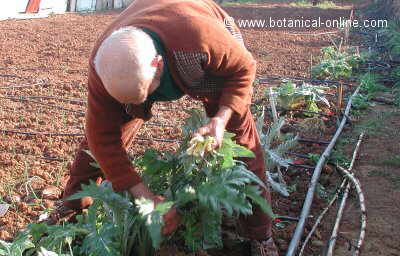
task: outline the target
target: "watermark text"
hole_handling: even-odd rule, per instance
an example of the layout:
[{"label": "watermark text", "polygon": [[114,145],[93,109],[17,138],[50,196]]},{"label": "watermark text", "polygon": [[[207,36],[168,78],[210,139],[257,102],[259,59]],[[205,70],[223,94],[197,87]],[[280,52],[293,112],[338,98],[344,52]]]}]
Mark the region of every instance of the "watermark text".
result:
[{"label": "watermark text", "polygon": [[261,29],[266,28],[309,28],[313,29],[322,28],[343,28],[347,27],[354,28],[386,28],[388,25],[388,21],[383,19],[381,20],[364,20],[360,21],[355,19],[351,20],[344,18],[340,17],[339,19],[326,20],[322,20],[321,17],[313,19],[302,18],[296,19],[282,18],[284,19],[274,19],[270,17],[269,19],[239,19],[235,20],[232,16],[224,19],[224,24],[229,25],[236,24],[240,28],[257,28]]}]

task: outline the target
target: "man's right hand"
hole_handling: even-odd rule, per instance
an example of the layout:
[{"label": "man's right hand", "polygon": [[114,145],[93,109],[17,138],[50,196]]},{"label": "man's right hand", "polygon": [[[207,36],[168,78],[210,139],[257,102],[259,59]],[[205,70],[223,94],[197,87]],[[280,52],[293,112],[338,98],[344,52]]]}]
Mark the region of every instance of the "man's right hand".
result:
[{"label": "man's right hand", "polygon": [[[154,195],[145,184],[141,183],[138,184],[130,188],[129,191],[134,198],[144,198],[152,200],[154,202],[154,206],[165,201],[164,197]],[[171,208],[163,217],[164,221],[164,225],[162,229],[162,234],[166,236],[171,234],[172,233],[176,230],[180,223],[180,217],[177,212],[175,208]]]},{"label": "man's right hand", "polygon": [[[180,217],[177,212],[176,208],[173,207],[163,216],[164,224],[161,231],[164,236],[167,236],[171,234],[177,229],[179,225],[181,220]],[[163,197],[159,196],[157,196],[154,201],[155,205],[155,206],[160,203],[162,203],[166,200]]]}]

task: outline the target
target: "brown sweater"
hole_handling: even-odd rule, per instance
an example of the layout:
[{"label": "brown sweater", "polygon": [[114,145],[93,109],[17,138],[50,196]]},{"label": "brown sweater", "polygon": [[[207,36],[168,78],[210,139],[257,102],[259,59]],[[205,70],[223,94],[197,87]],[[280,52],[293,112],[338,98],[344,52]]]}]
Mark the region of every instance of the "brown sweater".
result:
[{"label": "brown sweater", "polygon": [[[220,106],[228,106],[239,114],[244,114],[251,102],[252,89],[256,68],[255,60],[245,48],[239,31],[235,25],[224,25],[224,17],[228,16],[222,9],[211,0],[135,0],[106,30],[99,39],[94,48],[89,62],[88,95],[88,107],[86,115],[86,135],[90,149],[108,179],[113,185],[114,190],[119,191],[125,190],[141,181],[137,173],[129,160],[121,139],[122,133],[121,129],[126,119],[126,106],[119,103],[107,93],[95,71],[93,60],[98,48],[103,40],[114,31],[125,26],[144,27],[158,34],[164,44],[166,51],[167,62],[172,76],[177,85],[188,95],[198,100],[219,102]],[[141,106],[130,105],[130,114],[134,113],[136,117],[147,119],[146,110]]]}]

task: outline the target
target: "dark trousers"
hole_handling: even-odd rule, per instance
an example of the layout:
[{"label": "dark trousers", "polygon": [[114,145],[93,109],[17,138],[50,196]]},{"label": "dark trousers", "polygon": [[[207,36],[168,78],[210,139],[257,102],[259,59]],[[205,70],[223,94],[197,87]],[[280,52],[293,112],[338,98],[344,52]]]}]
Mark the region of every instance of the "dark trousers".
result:
[{"label": "dark trousers", "polygon": [[[237,143],[253,151],[256,156],[255,158],[249,158],[241,159],[247,164],[248,168],[254,172],[262,181],[266,181],[264,161],[261,147],[254,120],[249,109],[242,117],[234,113],[227,125],[226,130],[236,134],[235,138]],[[85,137],[81,143],[74,161],[70,170],[70,178],[66,186],[63,196],[64,199],[81,190],[81,184],[88,184],[90,179],[100,183],[103,176],[101,170],[90,166],[90,163],[94,161],[84,150],[88,150],[88,145]],[[263,240],[271,236],[271,227],[272,223],[271,218],[266,215],[259,207],[254,207],[253,211],[253,215],[240,217],[239,226],[240,232],[245,236],[251,239]],[[127,149],[131,144],[144,121],[138,118],[133,118],[126,122],[122,130],[122,142]],[[80,200],[64,201],[65,206],[75,209],[82,209],[88,207],[92,202],[92,198],[84,198]],[[218,103],[213,103],[209,102],[204,104],[207,115],[210,117],[214,116],[218,110]],[[270,191],[264,190],[262,194],[267,201],[271,203]]]}]

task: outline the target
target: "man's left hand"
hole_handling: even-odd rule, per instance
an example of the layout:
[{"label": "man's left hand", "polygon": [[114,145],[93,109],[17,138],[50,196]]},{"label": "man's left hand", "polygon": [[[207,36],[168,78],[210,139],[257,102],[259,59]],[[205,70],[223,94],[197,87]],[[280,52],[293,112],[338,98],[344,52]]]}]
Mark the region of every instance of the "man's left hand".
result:
[{"label": "man's left hand", "polygon": [[215,138],[217,143],[214,145],[213,149],[214,149],[222,145],[222,142],[226,125],[231,117],[233,110],[228,107],[222,106],[219,110],[215,117],[211,118],[210,122],[197,130],[194,135],[194,136],[198,135],[205,136],[211,136]]}]

